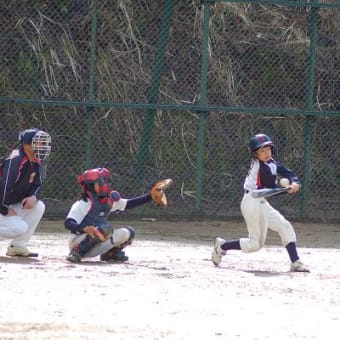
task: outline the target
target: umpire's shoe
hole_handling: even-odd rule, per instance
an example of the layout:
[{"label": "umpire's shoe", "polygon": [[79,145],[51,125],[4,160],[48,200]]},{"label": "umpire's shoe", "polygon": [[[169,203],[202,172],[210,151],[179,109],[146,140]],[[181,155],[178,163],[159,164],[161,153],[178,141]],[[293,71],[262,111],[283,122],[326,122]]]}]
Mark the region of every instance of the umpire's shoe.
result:
[{"label": "umpire's shoe", "polygon": [[222,244],[226,242],[225,240],[219,237],[215,238],[214,249],[211,255],[211,258],[214,265],[217,266],[220,264],[222,260],[222,256],[223,256],[227,253],[221,247]]},{"label": "umpire's shoe", "polygon": [[123,251],[119,248],[113,247],[115,248],[112,248],[107,252],[101,255],[100,258],[101,261],[112,262],[124,262],[129,260],[128,256],[126,256],[124,251]]},{"label": "umpire's shoe", "polygon": [[38,257],[38,253],[36,253],[29,251],[26,247],[22,247],[10,245],[7,250],[6,256],[17,257]]}]

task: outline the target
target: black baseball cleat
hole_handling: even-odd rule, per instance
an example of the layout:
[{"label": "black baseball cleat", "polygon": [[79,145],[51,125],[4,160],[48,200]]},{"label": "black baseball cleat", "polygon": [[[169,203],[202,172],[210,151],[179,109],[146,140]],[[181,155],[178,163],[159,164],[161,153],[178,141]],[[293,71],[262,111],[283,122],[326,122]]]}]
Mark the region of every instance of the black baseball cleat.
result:
[{"label": "black baseball cleat", "polygon": [[112,248],[107,252],[101,255],[100,258],[101,261],[112,262],[125,262],[129,260],[128,256],[126,256],[124,251],[123,251],[119,248]]}]

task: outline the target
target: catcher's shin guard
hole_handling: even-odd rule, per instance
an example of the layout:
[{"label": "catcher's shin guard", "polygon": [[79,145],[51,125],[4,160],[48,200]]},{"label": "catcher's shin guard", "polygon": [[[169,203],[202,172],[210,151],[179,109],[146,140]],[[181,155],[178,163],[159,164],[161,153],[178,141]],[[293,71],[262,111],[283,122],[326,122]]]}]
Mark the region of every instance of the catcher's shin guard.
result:
[{"label": "catcher's shin guard", "polygon": [[126,242],[125,242],[118,247],[121,249],[122,249],[129,245],[131,245],[135,237],[135,229],[132,227],[130,226],[126,226],[128,227],[124,227],[129,231],[130,234]]},{"label": "catcher's shin guard", "polygon": [[88,235],[87,235],[84,240],[75,246],[67,257],[66,259],[71,262],[80,262],[82,257],[92,249],[99,243],[102,242],[97,238],[93,238]]},{"label": "catcher's shin guard", "polygon": [[118,246],[116,246],[112,248],[108,251],[100,256],[100,260],[102,261],[113,262],[123,262],[128,261],[128,256],[126,256],[124,251],[122,249],[131,244],[132,244],[133,240],[135,237],[135,230],[133,227],[129,226],[125,228],[129,231],[130,234],[129,237],[125,242]]}]

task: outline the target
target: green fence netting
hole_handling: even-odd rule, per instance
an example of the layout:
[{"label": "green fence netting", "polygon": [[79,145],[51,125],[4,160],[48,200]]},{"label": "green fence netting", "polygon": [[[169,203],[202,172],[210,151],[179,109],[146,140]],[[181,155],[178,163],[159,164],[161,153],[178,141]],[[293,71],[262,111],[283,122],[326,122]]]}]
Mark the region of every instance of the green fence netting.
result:
[{"label": "green fence netting", "polygon": [[19,130],[31,127],[39,127],[49,132],[54,143],[41,195],[47,204],[46,216],[62,218],[81,191],[74,178],[88,167],[105,166],[111,169],[113,186],[126,198],[148,191],[153,183],[162,178],[171,177],[175,183],[168,193],[169,209],[155,209],[151,204],[135,209],[128,215],[191,218],[198,216],[213,218],[240,217],[240,201],[243,193],[242,186],[250,161],[247,144],[253,133],[264,132],[271,136],[276,145],[276,158],[297,172],[303,185],[299,195],[278,197],[270,201],[288,217],[330,220],[340,220],[340,101],[340,5],[333,1],[183,1],[101,0],[25,1],[13,0],[0,3],[0,153],[5,156],[17,140]]}]

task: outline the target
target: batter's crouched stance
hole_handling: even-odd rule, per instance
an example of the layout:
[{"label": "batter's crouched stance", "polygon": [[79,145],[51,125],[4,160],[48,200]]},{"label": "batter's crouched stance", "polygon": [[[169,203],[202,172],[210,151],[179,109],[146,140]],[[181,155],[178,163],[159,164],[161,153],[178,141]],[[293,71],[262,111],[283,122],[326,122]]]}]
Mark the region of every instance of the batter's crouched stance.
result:
[{"label": "batter's crouched stance", "polygon": [[35,257],[39,255],[28,250],[26,246],[37,227],[42,217],[45,210],[45,204],[38,197],[42,181],[43,164],[49,155],[51,150],[51,138],[49,134],[39,129],[27,129],[19,133],[19,144],[1,164],[0,169],[0,237],[5,238],[12,239],[5,255],[13,256]]},{"label": "batter's crouched stance", "polygon": [[300,188],[300,184],[299,180],[294,172],[272,158],[272,153],[274,145],[269,136],[262,134],[257,134],[249,140],[249,149],[253,156],[252,162],[244,183],[244,195],[241,204],[241,211],[246,223],[248,231],[248,238],[242,238],[234,240],[225,240],[219,237],[216,238],[212,255],[212,261],[217,267],[228,250],[234,249],[249,252],[253,252],[260,249],[264,246],[268,228],[278,233],[291,261],[290,271],[294,272],[309,272],[309,269],[300,261],[296,246],[296,237],[294,229],[290,222],[286,220],[282,214],[271,206],[265,198],[255,198],[250,194],[253,190],[265,188],[275,188],[279,182],[279,178],[288,178],[290,183],[288,193],[296,193]]},{"label": "batter's crouched stance", "polygon": [[152,200],[150,193],[137,197],[128,199],[122,198],[118,191],[111,190],[109,183],[110,171],[105,168],[94,168],[86,171],[77,178],[82,188],[82,193],[80,199],[73,204],[65,220],[65,228],[71,231],[71,235],[69,241],[70,254],[66,257],[69,262],[80,262],[82,258],[95,257],[99,255],[102,261],[127,261],[128,258],[122,249],[131,244],[135,235],[135,230],[130,226],[114,229],[112,225],[107,221],[112,212],[123,211],[146,203]]}]

